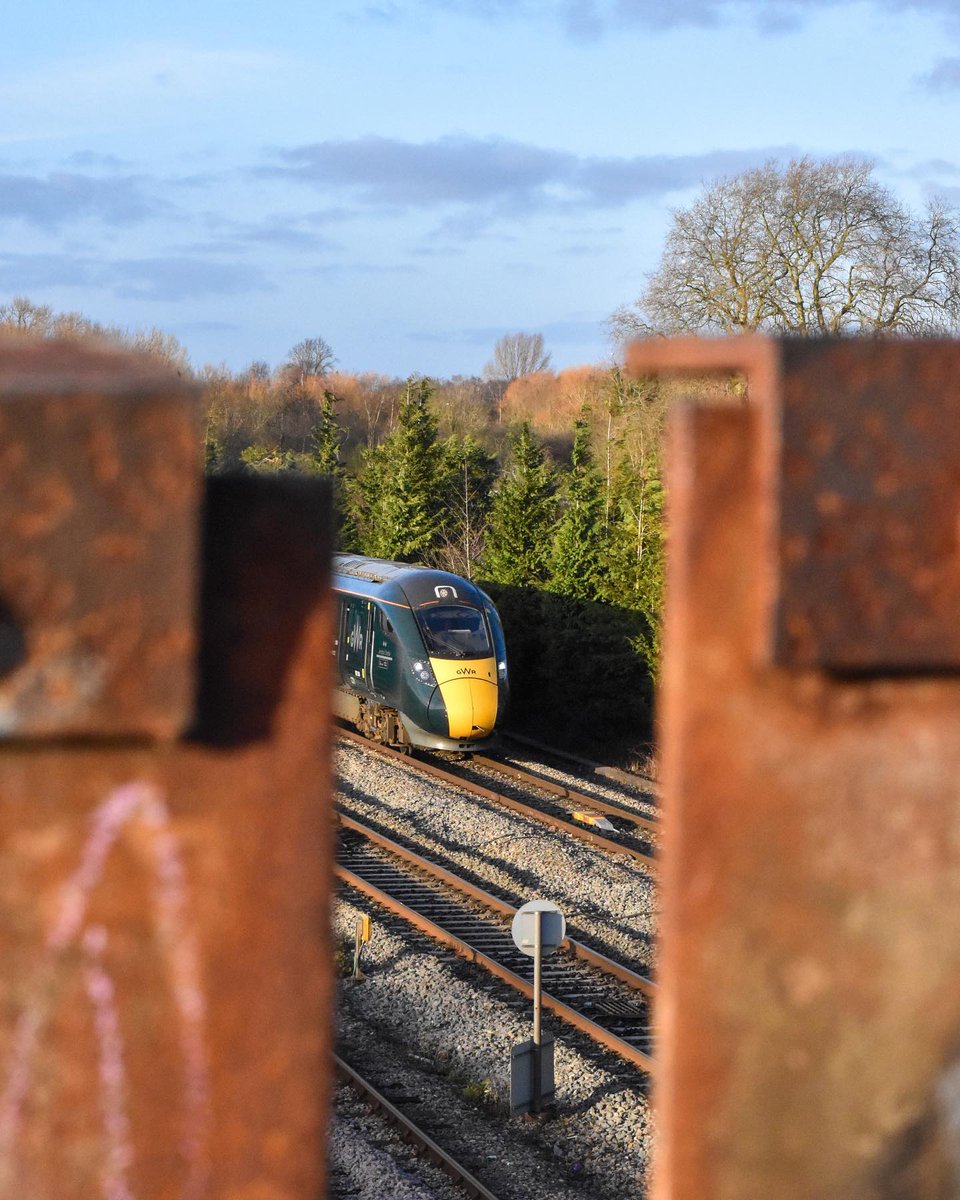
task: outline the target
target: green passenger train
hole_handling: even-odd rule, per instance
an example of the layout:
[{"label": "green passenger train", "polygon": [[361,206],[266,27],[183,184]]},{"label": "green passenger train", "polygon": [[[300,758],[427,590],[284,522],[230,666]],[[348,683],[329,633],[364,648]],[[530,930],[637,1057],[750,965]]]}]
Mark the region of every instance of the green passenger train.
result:
[{"label": "green passenger train", "polygon": [[448,751],[469,751],[489,748],[507,707],[508,685],[506,650],[501,622],[491,599],[471,582],[447,572],[350,554],[336,554],[333,565],[333,589],[337,600],[334,711],[371,739],[400,748],[420,747]]}]

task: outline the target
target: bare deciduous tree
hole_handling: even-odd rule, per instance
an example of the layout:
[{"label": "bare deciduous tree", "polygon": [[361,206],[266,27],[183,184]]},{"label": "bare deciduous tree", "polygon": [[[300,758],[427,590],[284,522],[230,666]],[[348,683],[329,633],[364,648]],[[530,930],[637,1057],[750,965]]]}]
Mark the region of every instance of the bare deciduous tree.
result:
[{"label": "bare deciduous tree", "polygon": [[28,331],[43,335],[47,333],[53,319],[53,311],[50,306],[34,304],[27,296],[16,296],[8,303],[0,305],[0,326],[21,331]]},{"label": "bare deciduous tree", "polygon": [[173,334],[165,333],[157,328],[129,330],[114,326],[106,326],[77,312],[55,313],[50,306],[36,304],[24,296],[18,296],[8,303],[0,305],[0,331],[9,330],[28,333],[35,337],[109,343],[144,354],[160,361],[181,374],[190,374],[191,369],[187,350]]},{"label": "bare deciduous tree", "polygon": [[545,352],[543,334],[520,333],[503,335],[495,344],[492,360],[485,365],[483,374],[485,378],[509,382],[521,376],[545,370],[549,366],[551,355]]},{"label": "bare deciduous tree", "polygon": [[176,336],[153,327],[147,330],[141,329],[131,331],[107,331],[118,337],[122,344],[162,362],[180,374],[189,374],[190,370],[189,357],[186,349]]},{"label": "bare deciduous tree", "polygon": [[309,337],[299,342],[289,350],[286,368],[290,374],[302,384],[308,376],[324,376],[329,373],[335,361],[335,357],[329,344],[321,337]]},{"label": "bare deciduous tree", "polygon": [[689,209],[675,211],[661,260],[635,307],[618,310],[610,320],[617,338],[661,332],[765,330],[813,335],[904,333],[918,335],[956,331],[960,322],[960,220],[941,200],[931,200],[923,216],[913,214],[874,178],[871,164],[847,157],[817,161],[804,157],[782,167],[775,162],[711,184]]},{"label": "bare deciduous tree", "polygon": [[248,379],[260,383],[268,383],[271,373],[269,365],[266,361],[257,359],[251,362],[247,368],[245,374]]}]

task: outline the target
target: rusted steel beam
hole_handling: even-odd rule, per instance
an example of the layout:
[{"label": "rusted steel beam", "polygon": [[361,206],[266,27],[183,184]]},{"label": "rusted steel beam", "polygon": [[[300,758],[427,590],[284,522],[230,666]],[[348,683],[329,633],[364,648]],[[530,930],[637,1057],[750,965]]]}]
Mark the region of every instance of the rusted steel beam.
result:
[{"label": "rusted steel beam", "polygon": [[758,636],[758,653],[780,665],[845,671],[937,671],[960,668],[960,562],[957,515],[960,510],[960,378],[956,342],[890,340],[775,341],[756,336],[716,341],[692,339],[634,345],[630,364],[635,373],[681,370],[689,374],[723,371],[747,376],[751,406],[758,412],[764,551],[768,561],[763,601],[768,617]]},{"label": "rusted steel beam", "polygon": [[949,606],[957,575],[957,407],[960,396],[960,343],[776,343],[750,339],[739,343],[638,345],[630,358],[635,372],[744,370],[751,386],[748,404],[681,411],[675,421],[670,471],[671,541],[663,696],[664,760],[663,940],[661,954],[658,1200],[940,1197],[957,1194],[960,1057],[960,714],[956,609]]},{"label": "rusted steel beam", "polygon": [[0,346],[0,414],[0,737],[176,737],[190,718],[193,705],[198,528],[196,517],[201,492],[200,441],[193,395],[173,374],[132,356],[31,339]]},{"label": "rusted steel beam", "polygon": [[[55,350],[50,364],[32,356],[17,387],[45,412],[65,412],[84,381],[78,410],[66,418],[81,448],[115,436],[107,492],[71,474],[73,549],[61,562],[53,555],[36,577],[77,598],[55,610],[66,641],[105,595],[137,596],[142,631],[161,626],[179,604],[175,702],[155,684],[127,688],[139,644],[149,681],[152,643],[131,638],[121,659],[103,658],[119,674],[78,719],[53,728],[41,704],[37,724],[0,744],[0,1194],[46,1200],[272,1197],[311,1200],[322,1193],[333,962],[324,913],[330,893],[332,850],[327,810],[329,607],[326,599],[329,538],[325,487],[293,488],[278,480],[213,481],[202,513],[198,469],[180,497],[180,465],[169,475],[170,528],[187,530],[178,550],[101,562],[106,579],[95,583],[87,568],[101,530],[125,524],[123,496],[150,496],[142,511],[146,534],[167,538],[158,492],[144,492],[141,478],[161,449],[178,443],[164,417],[143,419],[154,384],[135,362]],[[27,621],[26,658],[8,678],[13,681],[47,645]],[[167,378],[155,391],[186,411],[190,400]],[[12,513],[11,475],[2,475],[0,506]],[[23,541],[6,541],[0,561]],[[10,372],[0,349],[0,380]],[[84,460],[95,477],[101,459]],[[33,467],[45,479],[42,455]]]}]

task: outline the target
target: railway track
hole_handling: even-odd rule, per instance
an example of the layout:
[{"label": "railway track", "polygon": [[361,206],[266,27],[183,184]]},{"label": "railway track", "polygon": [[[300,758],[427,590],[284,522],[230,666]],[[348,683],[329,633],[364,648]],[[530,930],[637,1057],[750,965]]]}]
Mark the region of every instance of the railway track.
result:
[{"label": "railway track", "polygon": [[457,770],[423,758],[405,754],[370,740],[351,730],[340,727],[337,735],[363,749],[464,790],[479,797],[611,854],[631,857],[652,874],[656,874],[658,867],[656,858],[648,842],[629,831],[617,829],[611,834],[598,832],[588,824],[576,822],[571,814],[575,811],[612,816],[617,820],[644,828],[659,829],[658,823],[626,809],[577,792],[495,759],[481,758],[481,764],[510,778],[536,794],[522,799],[491,788],[470,777],[469,767]]},{"label": "railway track", "polygon": [[[532,961],[516,949],[509,929],[516,908],[341,812],[339,816],[342,832],[335,870],[340,880],[464,958],[479,965],[528,998],[532,997]],[[570,938],[543,967],[544,1008],[643,1071],[654,1070],[650,1003],[656,987],[650,979]]]},{"label": "railway track", "polygon": [[550,758],[569,763],[581,771],[587,771],[619,784],[632,788],[641,786],[655,796],[659,793],[659,785],[653,778],[640,772],[606,765],[587,759],[568,751],[554,747],[536,739],[513,732],[501,731],[500,740],[529,750],[533,750]]},{"label": "railway track", "polygon": [[582,792],[520,767],[508,761],[479,754],[473,754],[470,761],[471,765],[502,775],[518,783],[524,788],[542,791],[565,802],[565,808],[595,812],[658,834],[661,827],[658,818],[643,815],[621,804],[613,803],[593,793]]},{"label": "railway track", "polygon": [[348,1085],[374,1110],[380,1114],[399,1131],[404,1140],[414,1145],[431,1161],[441,1168],[454,1183],[458,1185],[471,1200],[497,1200],[496,1196],[422,1130],[398,1107],[389,1100],[351,1066],[338,1056],[334,1056],[334,1063],[337,1076]]}]

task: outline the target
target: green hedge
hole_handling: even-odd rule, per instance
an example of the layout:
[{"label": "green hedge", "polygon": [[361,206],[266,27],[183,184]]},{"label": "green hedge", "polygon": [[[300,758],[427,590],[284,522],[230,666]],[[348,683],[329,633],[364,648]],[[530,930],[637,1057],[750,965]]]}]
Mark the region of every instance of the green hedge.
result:
[{"label": "green hedge", "polygon": [[636,611],[595,602],[577,600],[543,590],[480,582],[498,608],[504,625],[510,672],[511,701],[506,727],[560,747],[567,747],[589,754],[624,756],[643,751],[653,740],[653,684],[644,660],[633,647],[650,634],[645,617]]}]

